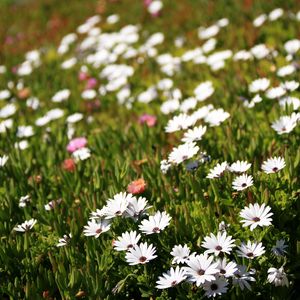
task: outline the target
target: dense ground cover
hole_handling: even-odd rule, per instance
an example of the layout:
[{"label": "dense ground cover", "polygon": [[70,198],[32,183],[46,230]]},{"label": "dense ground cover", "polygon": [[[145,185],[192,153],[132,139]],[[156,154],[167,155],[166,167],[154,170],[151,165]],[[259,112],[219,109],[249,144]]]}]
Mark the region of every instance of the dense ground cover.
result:
[{"label": "dense ground cover", "polygon": [[3,1],[0,5],[0,74],[0,231],[1,237],[0,260],[0,299],[200,299],[210,297],[222,297],[226,299],[297,299],[299,292],[300,267],[299,184],[300,149],[299,144],[299,101],[300,5],[292,1],[207,1],[201,0],[167,1]]}]

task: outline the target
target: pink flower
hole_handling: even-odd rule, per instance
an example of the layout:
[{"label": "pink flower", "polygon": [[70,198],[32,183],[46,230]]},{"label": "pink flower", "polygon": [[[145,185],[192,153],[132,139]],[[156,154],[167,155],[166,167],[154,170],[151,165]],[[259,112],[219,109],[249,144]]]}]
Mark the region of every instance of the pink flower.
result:
[{"label": "pink flower", "polygon": [[152,127],[156,125],[157,120],[156,116],[147,114],[143,114],[143,115],[139,117],[139,123],[142,124],[146,123],[148,127]]},{"label": "pink flower", "polygon": [[83,71],[79,72],[78,77],[79,81],[84,81],[88,79],[89,77],[89,75],[85,72],[81,72]]},{"label": "pink flower", "polygon": [[146,183],[144,179],[140,178],[130,183],[127,188],[127,192],[133,194],[139,194],[144,192],[146,188]]},{"label": "pink flower", "polygon": [[86,146],[87,142],[87,139],[84,137],[78,137],[80,138],[75,138],[71,140],[67,146],[67,151],[71,153],[73,153],[73,152]]},{"label": "pink flower", "polygon": [[95,78],[89,78],[86,84],[85,89],[92,89],[96,87],[97,85],[97,79]]},{"label": "pink flower", "polygon": [[151,4],[152,0],[144,0],[144,5],[147,7]]}]

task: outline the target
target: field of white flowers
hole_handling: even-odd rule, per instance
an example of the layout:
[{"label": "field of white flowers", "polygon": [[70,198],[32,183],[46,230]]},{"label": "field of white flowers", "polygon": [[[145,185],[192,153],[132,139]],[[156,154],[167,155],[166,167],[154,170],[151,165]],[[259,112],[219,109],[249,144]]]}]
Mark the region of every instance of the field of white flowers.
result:
[{"label": "field of white flowers", "polygon": [[[300,299],[300,128],[300,76],[300,4],[295,1],[223,1],[185,0],[105,1],[98,2],[98,9],[61,38],[59,43],[47,40],[44,45],[30,43],[30,50],[21,55],[2,49],[0,74],[0,299],[205,299],[209,298],[240,299]],[[4,41],[11,49],[19,46],[12,36]],[[3,7],[3,12],[12,4],[8,1]],[[39,1],[51,5],[51,1]]]}]

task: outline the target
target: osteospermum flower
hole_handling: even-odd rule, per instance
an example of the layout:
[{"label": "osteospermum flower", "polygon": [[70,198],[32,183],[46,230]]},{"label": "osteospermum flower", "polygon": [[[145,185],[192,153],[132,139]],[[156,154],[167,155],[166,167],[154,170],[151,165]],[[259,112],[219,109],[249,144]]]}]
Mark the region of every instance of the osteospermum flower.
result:
[{"label": "osteospermum flower", "polygon": [[253,80],[249,86],[249,91],[252,93],[256,93],[260,91],[264,91],[268,88],[270,84],[270,80],[266,78],[261,78],[259,79]]},{"label": "osteospermum flower", "polygon": [[218,255],[222,252],[223,253],[231,254],[230,253],[235,245],[234,244],[235,240],[230,236],[229,235],[228,237],[226,232],[221,233],[219,231],[216,237],[212,232],[210,235],[210,237],[208,236],[205,237],[203,242],[201,246],[207,249],[209,249],[204,252],[209,254],[212,253],[216,255]]},{"label": "osteospermum flower", "polygon": [[93,219],[90,221],[88,221],[88,225],[84,226],[84,231],[83,231],[85,236],[93,236],[96,238],[97,238],[103,233],[109,230],[111,225],[109,220],[102,219],[98,219],[98,220]]},{"label": "osteospermum flower", "polygon": [[246,161],[239,161],[239,160],[230,165],[230,167],[228,167],[228,170],[235,173],[243,173],[247,171],[251,166],[251,163],[249,163]]},{"label": "osteospermum flower", "polygon": [[181,246],[183,245],[175,245],[172,249],[171,253],[170,254],[174,257],[172,261],[172,264],[182,264],[187,262],[189,258],[190,252],[190,250],[187,245]]},{"label": "osteospermum flower", "polygon": [[148,246],[147,242],[140,244],[133,248],[130,248],[125,257],[127,262],[129,263],[129,265],[145,264],[157,257],[157,255],[155,255],[156,251],[156,248],[151,244]]},{"label": "osteospermum flower", "polygon": [[238,256],[243,257],[250,259],[260,256],[265,253],[264,246],[263,248],[262,243],[251,243],[251,241],[248,241],[247,244],[243,243],[238,247],[239,249],[237,252]]},{"label": "osteospermum flower", "polygon": [[59,243],[55,246],[60,247],[66,246],[71,240],[72,236],[71,232],[70,234],[66,234],[61,238],[59,239]]},{"label": "osteospermum flower", "polygon": [[139,230],[148,235],[151,234],[155,233],[159,233],[163,230],[169,225],[171,219],[170,215],[165,212],[165,211],[161,213],[159,210],[154,216],[150,216],[149,219],[150,220],[143,220],[139,226]]},{"label": "osteospermum flower", "polygon": [[140,179],[135,180],[130,183],[127,188],[127,191],[132,194],[139,194],[144,192],[146,187],[146,183],[144,179],[140,178]]},{"label": "osteospermum flower", "polygon": [[218,262],[219,276],[223,276],[227,278],[230,277],[234,276],[234,273],[238,270],[237,265],[236,263],[231,261],[227,262],[226,258],[222,258],[224,259],[220,259],[216,262]]},{"label": "osteospermum flower", "polygon": [[237,177],[236,177],[232,184],[232,188],[235,190],[240,191],[245,189],[253,185],[253,177],[250,175],[243,174]]},{"label": "osteospermum flower", "polygon": [[169,154],[168,161],[177,165],[186,160],[191,158],[198,153],[199,149],[199,147],[193,142],[191,143],[186,143],[181,145],[176,148],[173,148],[172,152]]},{"label": "osteospermum flower", "polygon": [[127,251],[132,248],[136,247],[141,237],[136,231],[132,231],[128,232],[122,233],[122,236],[119,236],[116,241],[115,239],[113,242],[114,249],[118,251]]},{"label": "osteospermum flower", "polygon": [[284,158],[280,157],[272,157],[274,158],[269,158],[268,160],[263,162],[262,167],[261,167],[264,172],[268,174],[273,173],[275,173],[284,168],[286,164]]},{"label": "osteospermum flower", "polygon": [[157,286],[155,286],[159,289],[164,289],[176,286],[187,278],[186,271],[178,266],[174,269],[175,268],[171,268],[167,273],[163,273],[163,275],[159,277],[157,283],[156,281]]},{"label": "osteospermum flower", "polygon": [[277,120],[272,123],[271,127],[280,135],[291,132],[296,126],[297,124],[297,120],[294,118],[290,116],[282,116]]},{"label": "osteospermum flower", "polygon": [[187,142],[192,142],[201,140],[203,135],[205,134],[207,127],[205,126],[199,126],[188,130],[188,131],[184,133],[184,138],[183,136],[182,141],[186,143]]},{"label": "osteospermum flower", "polygon": [[284,256],[287,252],[288,251],[284,250],[288,248],[288,245],[285,244],[285,240],[281,239],[282,240],[277,240],[275,246],[272,247],[272,251],[275,255],[280,256]]},{"label": "osteospermum flower", "polygon": [[165,130],[168,134],[169,133],[175,132],[180,130],[184,130],[193,125],[195,121],[194,120],[194,119],[186,114],[182,113],[181,115],[175,116],[170,120],[168,122],[167,127],[166,125]]},{"label": "osteospermum flower", "polygon": [[281,267],[278,269],[272,267],[268,269],[268,281],[276,286],[289,286],[289,284],[287,276],[285,272],[284,271],[283,267]]},{"label": "osteospermum flower", "polygon": [[261,206],[257,203],[253,204],[250,204],[249,207],[245,207],[240,213],[240,216],[244,219],[240,221],[243,223],[243,227],[250,226],[250,231],[254,230],[257,226],[262,226],[260,227],[272,225],[271,224],[272,220],[271,216],[274,214],[270,212],[271,208],[269,206],[265,206],[265,204],[262,204]]},{"label": "osteospermum flower", "polygon": [[210,171],[208,175],[207,174],[206,178],[212,179],[221,177],[227,169],[228,165],[226,161],[220,164],[219,163],[212,169],[210,169]]},{"label": "osteospermum flower", "polygon": [[3,155],[2,158],[0,155],[0,167],[4,167],[8,160],[8,156],[7,155]]},{"label": "osteospermum flower", "polygon": [[243,265],[237,265],[238,269],[235,273],[233,279],[233,285],[237,286],[237,285],[242,289],[240,290],[244,290],[245,286],[248,290],[251,290],[251,286],[250,286],[249,282],[253,282],[256,281],[254,277],[252,276],[255,274],[255,270],[251,269],[248,273],[247,268],[247,266]]},{"label": "osteospermum flower", "polygon": [[27,204],[30,203],[31,199],[29,195],[25,195],[27,196],[22,196],[19,200],[19,207],[26,207]]},{"label": "osteospermum flower", "polygon": [[26,232],[32,229],[35,224],[36,224],[37,220],[35,219],[29,219],[31,220],[26,220],[25,222],[20,225],[17,225],[14,229],[15,231],[22,232]]},{"label": "osteospermum flower", "polygon": [[122,193],[122,192],[115,195],[114,195],[113,199],[108,200],[106,205],[103,209],[103,213],[104,213],[106,219],[110,219],[115,217],[122,216],[126,210],[128,206],[129,202],[133,197],[132,194]]},{"label": "osteospermum flower", "polygon": [[216,297],[217,295],[221,295],[227,292],[228,288],[227,287],[228,283],[225,279],[221,277],[217,277],[215,280],[208,282],[210,281],[206,281],[203,285],[203,288],[205,292],[205,296],[209,297],[208,298],[212,297]]},{"label": "osteospermum flower", "polygon": [[147,210],[153,206],[148,205],[148,200],[144,197],[138,197],[140,198],[132,197],[129,202],[126,210],[124,214],[125,217],[130,217],[134,219],[135,221],[139,219],[142,216],[147,214]]},{"label": "osteospermum flower", "polygon": [[75,161],[85,160],[89,158],[91,155],[91,150],[88,148],[84,147],[82,148],[81,148],[73,152],[72,155],[74,157]]},{"label": "osteospermum flower", "polygon": [[188,267],[185,267],[188,276],[190,281],[195,282],[198,287],[206,281],[212,281],[216,279],[215,275],[220,271],[217,269],[218,263],[213,263],[213,256],[209,256],[206,254],[200,254],[202,255],[190,256],[188,261],[187,262]]},{"label": "osteospermum flower", "polygon": [[86,146],[87,144],[87,139],[84,137],[77,137],[79,138],[75,138],[71,140],[67,146],[67,150],[68,152],[73,153],[73,152]]}]

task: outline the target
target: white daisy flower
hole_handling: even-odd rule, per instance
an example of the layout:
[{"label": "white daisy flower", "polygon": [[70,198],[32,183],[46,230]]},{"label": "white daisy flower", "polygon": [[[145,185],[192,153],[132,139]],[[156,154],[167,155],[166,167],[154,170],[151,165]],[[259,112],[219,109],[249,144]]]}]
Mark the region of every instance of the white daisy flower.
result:
[{"label": "white daisy flower", "polygon": [[300,40],[298,39],[295,39],[287,41],[284,45],[284,47],[287,53],[294,55],[295,53],[299,51],[300,47]]},{"label": "white daisy flower", "polygon": [[3,155],[2,158],[0,155],[0,167],[4,167],[7,162],[9,157],[7,155]]},{"label": "white daisy flower", "polygon": [[171,218],[169,214],[168,214],[164,211],[161,213],[159,210],[154,216],[150,216],[148,220],[143,220],[139,226],[139,230],[148,235],[151,234],[155,233],[159,233],[167,227],[170,223]]},{"label": "white daisy flower", "polygon": [[214,89],[213,85],[211,81],[207,81],[200,84],[194,89],[194,93],[197,100],[201,102],[205,100],[209,97],[214,93]]},{"label": "white daisy flower", "polygon": [[147,242],[139,244],[134,248],[130,248],[125,257],[127,262],[129,263],[129,265],[145,264],[157,257],[157,255],[155,255],[156,251],[156,248],[151,244],[148,246]]},{"label": "white daisy flower", "polygon": [[266,78],[259,78],[261,79],[257,79],[253,81],[252,81],[248,88],[251,93],[256,93],[260,91],[264,91],[268,88],[270,84],[270,80]]},{"label": "white daisy flower", "polygon": [[244,290],[245,287],[249,290],[251,291],[251,287],[249,283],[249,282],[253,282],[256,281],[254,277],[252,276],[255,274],[255,270],[251,269],[248,273],[247,270],[247,266],[243,265],[237,265],[238,269],[235,273],[233,279],[233,284],[234,286],[238,286],[242,289],[240,290]]},{"label": "white daisy flower", "polygon": [[81,148],[73,152],[72,155],[76,161],[86,160],[86,159],[90,158],[91,154],[91,150],[88,148],[84,147],[82,148]]},{"label": "white daisy flower", "polygon": [[56,199],[58,200],[53,200],[44,205],[45,210],[49,211],[55,209],[62,201],[62,199]]},{"label": "white daisy flower", "polygon": [[218,255],[221,253],[225,253],[230,254],[230,253],[235,246],[234,242],[236,241],[230,236],[229,235],[228,237],[226,232],[221,233],[219,231],[216,237],[213,233],[211,233],[209,238],[209,236],[204,237],[204,242],[202,242],[201,246],[207,249],[209,249],[204,252],[208,254],[213,253],[214,255]]},{"label": "white daisy flower", "polygon": [[113,199],[108,199],[106,206],[103,208],[103,212],[105,216],[106,219],[109,219],[120,216],[123,216],[128,207],[129,202],[132,200],[133,196],[132,194],[128,194],[125,192],[123,193],[121,192],[115,195],[114,195]]},{"label": "white daisy flower", "polygon": [[251,166],[251,163],[249,163],[246,161],[239,161],[239,160],[235,162],[229,167],[228,166],[228,170],[231,172],[238,173],[243,173],[247,171]]},{"label": "white daisy flower", "polygon": [[275,87],[268,89],[270,90],[267,90],[265,94],[267,98],[272,99],[280,98],[281,97],[285,95],[286,94],[286,90],[281,86],[277,86],[279,87]]},{"label": "white daisy flower", "polygon": [[188,261],[187,262],[188,267],[185,267],[188,276],[190,281],[195,282],[198,287],[206,281],[212,281],[216,279],[215,274],[219,273],[219,270],[217,269],[218,263],[213,263],[213,256],[209,256],[206,254],[202,254],[200,255],[190,256]]},{"label": "white daisy flower", "polygon": [[210,171],[208,175],[207,174],[206,178],[212,179],[221,177],[227,169],[228,165],[226,161],[219,164],[219,163],[212,169],[210,169]]},{"label": "white daisy flower", "polygon": [[274,121],[271,126],[279,135],[291,132],[296,126],[297,124],[297,120],[294,118],[290,116],[281,116],[278,120]]},{"label": "white daisy flower", "polygon": [[59,240],[58,244],[55,246],[59,247],[62,247],[67,245],[70,241],[72,237],[72,236],[71,232],[70,234],[66,234],[61,238]]},{"label": "white daisy flower", "polygon": [[240,221],[243,223],[243,227],[250,226],[250,230],[252,231],[258,226],[262,226],[260,227],[266,226],[270,226],[272,221],[271,217],[274,213],[270,212],[271,208],[269,206],[265,206],[265,204],[262,204],[261,206],[257,203],[253,204],[250,204],[249,207],[245,207],[240,213],[240,217],[244,219]]},{"label": "white daisy flower", "polygon": [[181,163],[186,160],[191,158],[198,153],[200,149],[196,144],[197,143],[193,142],[191,143],[186,143],[173,148],[172,152],[170,153],[168,157],[168,161],[177,165]]},{"label": "white daisy flower", "polygon": [[246,245],[244,242],[238,247],[239,249],[237,252],[238,256],[243,257],[250,259],[263,255],[265,252],[264,246],[262,246],[262,243],[251,243],[251,241],[248,241]]},{"label": "white daisy flower", "polygon": [[115,239],[113,242],[114,249],[117,251],[127,251],[132,248],[136,247],[141,237],[136,231],[132,231],[128,232],[122,233],[122,236],[119,236],[116,241]]},{"label": "white daisy flower", "polygon": [[272,173],[276,173],[280,170],[284,168],[286,164],[284,158],[280,157],[272,157],[274,158],[269,158],[268,160],[263,162],[262,167],[261,167],[264,172],[268,174]]},{"label": "white daisy flower", "polygon": [[226,293],[228,289],[227,287],[228,283],[224,278],[220,277],[216,277],[216,279],[212,281],[207,281],[203,284],[203,288],[205,292],[205,296],[209,297],[208,298],[212,297],[216,297],[217,295],[221,295]]},{"label": "white daisy flower", "polygon": [[22,196],[19,200],[19,207],[26,207],[27,204],[30,203],[31,199],[29,195],[25,195],[27,196]]},{"label": "white daisy flower", "polygon": [[103,219],[98,219],[97,221],[94,219],[90,220],[92,221],[88,221],[88,225],[84,226],[84,231],[83,231],[85,236],[93,236],[96,238],[97,238],[103,233],[109,230],[111,225],[109,220]]},{"label": "white daisy flower", "polygon": [[65,89],[58,91],[51,99],[51,101],[56,103],[60,103],[64,101],[68,100],[69,97],[71,93],[69,89]]},{"label": "white daisy flower", "polygon": [[199,126],[188,130],[188,131],[184,133],[184,137],[182,139],[183,142],[187,143],[201,140],[203,135],[205,134],[207,127],[205,126]]},{"label": "white daisy flower", "polygon": [[243,174],[237,177],[236,177],[232,184],[232,188],[235,190],[240,191],[245,189],[253,185],[253,177],[251,175]]},{"label": "white daisy flower", "polygon": [[278,19],[283,16],[284,11],[283,10],[282,8],[277,8],[273,10],[269,13],[268,17],[270,21],[274,21]]},{"label": "white daisy flower", "polygon": [[130,217],[134,219],[135,221],[139,219],[142,216],[147,214],[147,210],[153,206],[151,206],[148,205],[148,200],[144,197],[135,198],[137,197],[133,197],[129,200],[128,205],[128,206],[124,214],[125,217]]},{"label": "white daisy flower", "polygon": [[187,262],[189,258],[190,252],[190,250],[187,245],[181,246],[183,245],[175,245],[172,249],[172,250],[170,254],[174,257],[172,261],[172,264],[183,264]]},{"label": "white daisy flower", "polygon": [[267,20],[267,16],[266,14],[262,14],[260,15],[253,20],[253,24],[255,27],[259,27],[263,25],[263,23]]},{"label": "white daisy flower", "polygon": [[279,77],[283,77],[293,74],[297,70],[295,66],[293,65],[287,65],[282,67],[277,70],[277,74]]},{"label": "white daisy flower", "polygon": [[284,97],[279,100],[279,105],[284,108],[287,106],[292,106],[293,110],[298,110],[300,106],[300,99],[296,97],[286,96],[288,97]]},{"label": "white daisy flower", "polygon": [[171,164],[167,161],[169,160],[162,160],[160,163],[160,168],[162,173],[165,174],[166,174],[169,169],[171,166]]},{"label": "white daisy flower", "polygon": [[268,269],[268,281],[276,286],[287,286],[288,288],[289,284],[288,279],[286,274],[284,271],[283,267],[281,267],[278,269],[272,267]]},{"label": "white daisy flower", "polygon": [[285,240],[281,239],[276,241],[276,245],[272,247],[272,252],[277,256],[283,256],[287,253],[286,249],[288,248],[288,245],[285,244]]},{"label": "white daisy flower", "polygon": [[171,268],[167,273],[163,273],[163,275],[159,277],[157,283],[156,281],[157,286],[155,286],[159,289],[164,289],[176,286],[177,285],[186,279],[187,277],[185,270],[178,266],[174,269],[175,268]]},{"label": "white daisy flower", "polygon": [[227,278],[230,277],[234,276],[234,273],[238,270],[237,265],[236,263],[231,261],[227,262],[226,258],[222,258],[224,259],[218,259],[218,267],[217,267],[219,270],[219,276],[223,276]]},{"label": "white daisy flower", "polygon": [[280,84],[281,87],[289,91],[293,91],[297,90],[300,84],[298,84],[300,83],[294,80],[290,80],[292,81],[286,81]]},{"label": "white daisy flower", "polygon": [[165,128],[165,132],[170,133],[186,129],[194,124],[194,122],[193,118],[192,118],[186,114],[183,113],[176,116],[175,116],[170,120],[169,120],[167,125]]},{"label": "white daisy flower", "polygon": [[14,229],[15,231],[20,232],[26,232],[32,229],[35,224],[36,224],[37,220],[35,219],[29,219],[31,220],[26,220],[25,222],[20,225],[17,225]]},{"label": "white daisy flower", "polygon": [[218,126],[223,122],[230,117],[230,114],[222,109],[222,108],[218,109],[215,109],[210,111],[204,119],[204,121],[210,125],[211,127]]},{"label": "white daisy flower", "polygon": [[26,137],[30,137],[34,135],[34,131],[32,126],[18,126],[17,133],[17,137],[21,138]]}]

